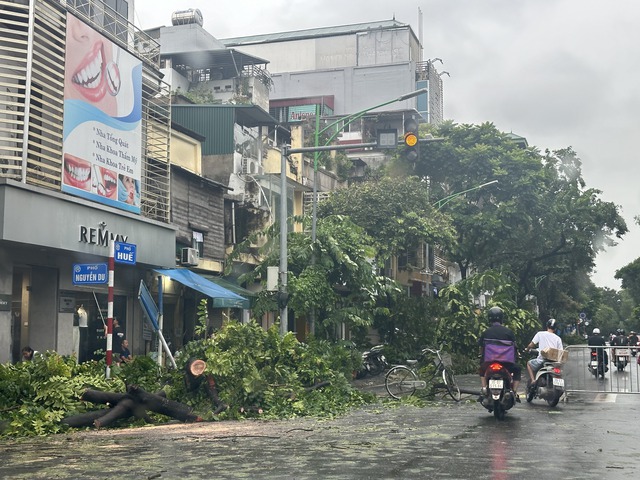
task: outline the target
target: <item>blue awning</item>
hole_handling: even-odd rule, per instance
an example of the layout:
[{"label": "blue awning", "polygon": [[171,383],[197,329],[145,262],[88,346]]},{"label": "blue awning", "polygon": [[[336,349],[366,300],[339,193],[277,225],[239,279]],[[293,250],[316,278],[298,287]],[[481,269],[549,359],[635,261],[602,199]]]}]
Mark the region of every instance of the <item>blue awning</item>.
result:
[{"label": "blue awning", "polygon": [[208,280],[202,276],[195,273],[190,270],[189,269],[153,269],[158,273],[170,277],[171,279],[200,292],[213,299],[213,307],[220,308],[235,308],[250,309],[250,303],[248,299],[237,294]]}]

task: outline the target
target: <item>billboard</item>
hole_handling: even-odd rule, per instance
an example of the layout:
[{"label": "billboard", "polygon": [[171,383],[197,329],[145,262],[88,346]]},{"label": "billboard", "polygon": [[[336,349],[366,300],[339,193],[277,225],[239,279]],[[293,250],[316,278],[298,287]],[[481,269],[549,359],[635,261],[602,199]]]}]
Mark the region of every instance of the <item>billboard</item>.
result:
[{"label": "billboard", "polygon": [[142,148],[141,102],[142,98],[142,63],[132,55],[68,12],[65,63],[62,190],[68,193],[135,213],[140,213],[141,158]]}]

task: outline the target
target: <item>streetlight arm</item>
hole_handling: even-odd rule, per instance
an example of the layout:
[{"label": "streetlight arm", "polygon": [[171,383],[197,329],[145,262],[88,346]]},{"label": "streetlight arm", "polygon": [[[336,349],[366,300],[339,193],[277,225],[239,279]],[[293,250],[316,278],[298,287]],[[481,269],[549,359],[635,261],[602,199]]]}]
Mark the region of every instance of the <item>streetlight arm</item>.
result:
[{"label": "streetlight arm", "polygon": [[[428,88],[425,88],[404,94],[397,98],[385,102],[371,107],[339,119],[326,126],[317,133],[321,134],[344,121],[347,119],[349,120],[342,125],[346,126],[357,120],[370,111],[396,102],[400,102],[415,97],[419,95],[428,93]],[[337,132],[329,138],[325,144],[327,145],[340,133]]]},{"label": "streetlight arm", "polygon": [[437,201],[434,205],[439,211],[442,207],[454,198],[467,193],[471,191],[483,188],[490,185],[498,183],[498,180],[494,180],[468,189],[463,191],[452,194],[441,199]]}]

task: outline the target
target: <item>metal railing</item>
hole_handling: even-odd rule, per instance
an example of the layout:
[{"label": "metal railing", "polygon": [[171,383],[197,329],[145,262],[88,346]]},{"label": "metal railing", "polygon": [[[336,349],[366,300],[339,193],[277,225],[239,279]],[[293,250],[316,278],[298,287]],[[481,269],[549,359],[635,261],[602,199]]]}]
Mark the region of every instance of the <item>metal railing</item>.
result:
[{"label": "metal railing", "polygon": [[[599,393],[622,394],[640,394],[640,367],[637,362],[640,354],[634,355],[631,347],[614,347],[610,346],[602,347],[594,347],[583,345],[573,345],[568,347],[569,353],[569,359],[563,367],[563,374],[565,381],[565,389],[568,394],[575,393]],[[603,378],[592,373],[588,367],[591,361],[591,351],[595,348],[604,351],[608,358],[606,364],[608,368]],[[619,370],[616,364],[616,358],[621,353],[629,353],[623,356],[628,362]]]}]

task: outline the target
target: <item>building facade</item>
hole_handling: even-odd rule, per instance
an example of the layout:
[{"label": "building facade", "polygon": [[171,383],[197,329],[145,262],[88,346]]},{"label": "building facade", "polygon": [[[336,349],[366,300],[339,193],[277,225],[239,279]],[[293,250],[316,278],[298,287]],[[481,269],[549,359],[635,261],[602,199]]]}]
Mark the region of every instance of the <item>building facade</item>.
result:
[{"label": "building facade", "polygon": [[[314,145],[313,135],[318,131],[327,133],[320,137],[320,146],[329,137],[333,144],[354,144],[375,142],[378,130],[397,131],[399,139],[403,136],[405,122],[410,119],[423,123],[437,124],[443,121],[443,82],[435,64],[442,60],[424,60],[422,44],[409,24],[394,20],[222,39],[226,46],[270,61],[269,67],[273,81],[270,105],[271,114],[293,131],[300,131],[300,145]],[[434,284],[441,285],[447,271],[434,249],[425,244],[415,252],[409,252],[390,260],[384,268],[384,273],[406,286],[409,294],[417,296],[434,294]],[[384,165],[388,158],[385,150],[359,148],[346,153],[352,164],[349,182],[366,178],[366,171]],[[331,181],[331,176],[318,177],[313,156],[298,159],[303,176],[302,183],[311,186],[315,184],[315,197],[318,202],[332,190],[348,186],[346,181]],[[314,194],[309,192],[305,194],[305,212],[311,214]],[[419,90],[425,91],[415,96],[406,95]]]},{"label": "building facade", "polygon": [[114,271],[114,316],[119,319],[135,355],[149,350],[151,338],[137,300],[138,285],[154,267],[175,266],[175,230],[169,222],[170,169],[169,160],[170,113],[168,91],[160,76],[158,44],[127,20],[133,15],[126,2],[119,1],[110,6],[100,1],[78,0],[64,3],[51,0],[17,0],[0,5],[0,46],[4,59],[0,69],[0,224],[0,362],[19,360],[21,348],[28,345],[39,351],[55,350],[62,354],[76,354],[82,360],[93,357],[95,350],[106,350],[107,288],[106,267],[111,242],[122,242],[137,245],[136,264],[116,264]]}]

